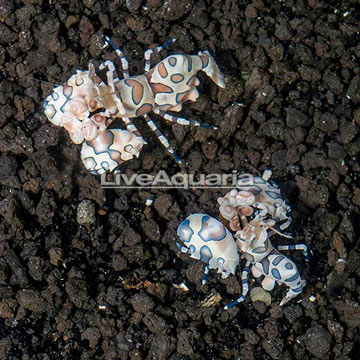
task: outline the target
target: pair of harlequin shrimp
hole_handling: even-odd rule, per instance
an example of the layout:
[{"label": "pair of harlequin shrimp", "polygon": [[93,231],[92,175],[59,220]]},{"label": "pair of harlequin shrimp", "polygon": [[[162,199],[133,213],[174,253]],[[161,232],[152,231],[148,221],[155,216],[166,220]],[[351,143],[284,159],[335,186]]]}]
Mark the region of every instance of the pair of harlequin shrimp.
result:
[{"label": "pair of harlequin shrimp", "polygon": [[294,297],[301,293],[306,283],[301,277],[295,263],[290,259],[278,251],[281,250],[302,250],[307,262],[309,258],[307,246],[303,244],[291,245],[281,245],[276,248],[271,244],[270,239],[275,234],[291,238],[289,234],[281,232],[291,224],[290,209],[281,196],[280,191],[277,185],[268,182],[270,176],[267,170],[262,177],[243,176],[236,188],[218,200],[221,215],[230,222],[230,228],[235,234],[233,235],[222,223],[206,214],[191,214],[179,225],[177,233],[184,245],[177,243],[178,249],[196,259],[203,261],[206,265],[202,282],[206,283],[209,269],[217,269],[224,279],[235,272],[236,268],[240,261],[239,252],[246,262],[242,275],[242,296],[224,307],[228,309],[245,300],[248,289],[248,273],[251,265],[252,274],[256,277],[264,276],[262,287],[266,290],[272,290],[276,283],[285,285],[289,287],[287,294],[281,301],[280,306],[285,304]]},{"label": "pair of harlequin shrimp", "polygon": [[[46,117],[55,125],[64,127],[69,133],[71,140],[77,144],[82,144],[81,159],[86,168],[92,172],[99,174],[108,170],[112,171],[123,162],[138,156],[145,142],[138,130],[130,119],[142,116],[168,152],[179,162],[181,162],[166,138],[160,131],[154,122],[149,118],[148,113],[153,112],[161,116],[170,122],[186,125],[202,126],[208,128],[212,128],[193,120],[189,120],[171,115],[168,111],[180,112],[183,103],[196,101],[199,95],[197,88],[199,80],[196,75],[200,70],[204,72],[221,88],[225,87],[224,78],[215,61],[208,51],[199,52],[198,55],[170,55],[150,70],[150,56],[173,43],[175,38],[162,46],[145,51],[145,74],[129,77],[128,63],[123,54],[107,36],[106,42],[113,47],[121,60],[123,72],[123,79],[118,79],[115,75],[115,67],[112,61],[106,61],[98,67],[98,71],[106,69],[106,81],[102,80],[91,63],[87,71],[78,71],[64,84],[55,88],[52,93],[46,99],[44,105]],[[107,129],[115,118],[122,119],[128,130]]]}]

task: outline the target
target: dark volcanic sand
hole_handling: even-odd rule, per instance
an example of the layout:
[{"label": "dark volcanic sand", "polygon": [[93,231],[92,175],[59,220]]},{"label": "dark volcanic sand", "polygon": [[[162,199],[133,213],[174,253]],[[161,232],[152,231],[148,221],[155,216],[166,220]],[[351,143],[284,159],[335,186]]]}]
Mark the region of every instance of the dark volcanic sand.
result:
[{"label": "dark volcanic sand", "polygon": [[[357,0],[334,1],[300,0],[268,1],[123,0],[108,1],[0,0],[0,221],[0,359],[242,359],[358,359],[360,315],[359,186],[360,119],[359,30],[360,13]],[[202,73],[199,102],[185,106],[181,115],[221,127],[218,131],[172,126],[152,115],[184,161],[183,171],[196,173],[230,173],[234,170],[259,174],[269,168],[293,209],[293,223],[290,229],[296,243],[305,242],[313,252],[310,264],[306,264],[301,253],[291,254],[308,284],[301,295],[282,309],[278,305],[287,289],[276,286],[270,307],[250,299],[229,311],[224,311],[223,306],[238,297],[241,291],[239,275],[223,280],[212,271],[207,286],[201,286],[203,264],[179,253],[175,246],[177,224],[192,212],[204,212],[217,217],[216,197],[225,192],[205,190],[102,190],[97,178],[87,172],[80,162],[80,146],[72,144],[66,132],[51,125],[42,112],[42,102],[54,86],[34,81],[31,77],[61,85],[77,69],[86,69],[90,59],[97,65],[107,58],[120,63],[114,52],[103,48],[105,34],[109,34],[129,58],[131,74],[143,73],[143,51],[177,36],[178,41],[162,54],[179,53],[193,54],[208,49],[217,60],[226,77],[227,90],[220,90]],[[156,174],[162,168],[173,174],[180,170],[139,118],[136,123],[149,143],[139,157],[121,168],[128,174],[143,171]],[[221,303],[205,308],[199,304],[212,292],[221,294]],[[87,215],[88,225],[80,226],[77,219],[79,203]],[[191,288],[188,294],[176,289],[172,284],[184,282]],[[147,198],[155,199],[151,207],[144,206]]]}]

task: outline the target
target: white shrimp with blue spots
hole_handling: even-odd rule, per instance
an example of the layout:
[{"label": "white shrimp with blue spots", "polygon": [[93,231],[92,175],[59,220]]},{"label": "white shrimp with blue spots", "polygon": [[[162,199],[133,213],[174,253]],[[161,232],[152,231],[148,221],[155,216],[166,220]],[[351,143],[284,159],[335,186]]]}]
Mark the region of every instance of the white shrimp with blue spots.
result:
[{"label": "white shrimp with blue spots", "polygon": [[206,214],[193,214],[189,216],[179,225],[177,233],[184,245],[177,243],[178,248],[183,252],[188,253],[191,257],[202,261],[207,264],[202,284],[206,283],[207,274],[210,269],[217,269],[223,278],[227,278],[230,274],[234,274],[239,261],[239,256],[237,246],[231,234],[222,223]]}]

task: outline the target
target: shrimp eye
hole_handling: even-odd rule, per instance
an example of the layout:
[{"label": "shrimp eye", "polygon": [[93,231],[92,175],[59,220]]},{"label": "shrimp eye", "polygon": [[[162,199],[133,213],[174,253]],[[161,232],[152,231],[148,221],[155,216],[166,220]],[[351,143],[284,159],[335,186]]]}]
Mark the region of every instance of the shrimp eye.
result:
[{"label": "shrimp eye", "polygon": [[130,153],[132,153],[134,148],[133,147],[130,143],[128,146],[127,144],[124,148],[125,152]]}]

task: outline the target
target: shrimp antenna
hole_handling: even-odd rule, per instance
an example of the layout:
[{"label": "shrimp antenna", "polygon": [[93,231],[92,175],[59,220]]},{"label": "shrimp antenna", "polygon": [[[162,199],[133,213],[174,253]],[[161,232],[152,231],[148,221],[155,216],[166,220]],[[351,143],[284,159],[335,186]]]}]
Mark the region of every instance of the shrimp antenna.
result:
[{"label": "shrimp antenna", "polygon": [[27,79],[40,82],[48,84],[55,86],[61,86],[58,84],[52,83],[50,82],[38,79],[28,76],[26,76]]}]

